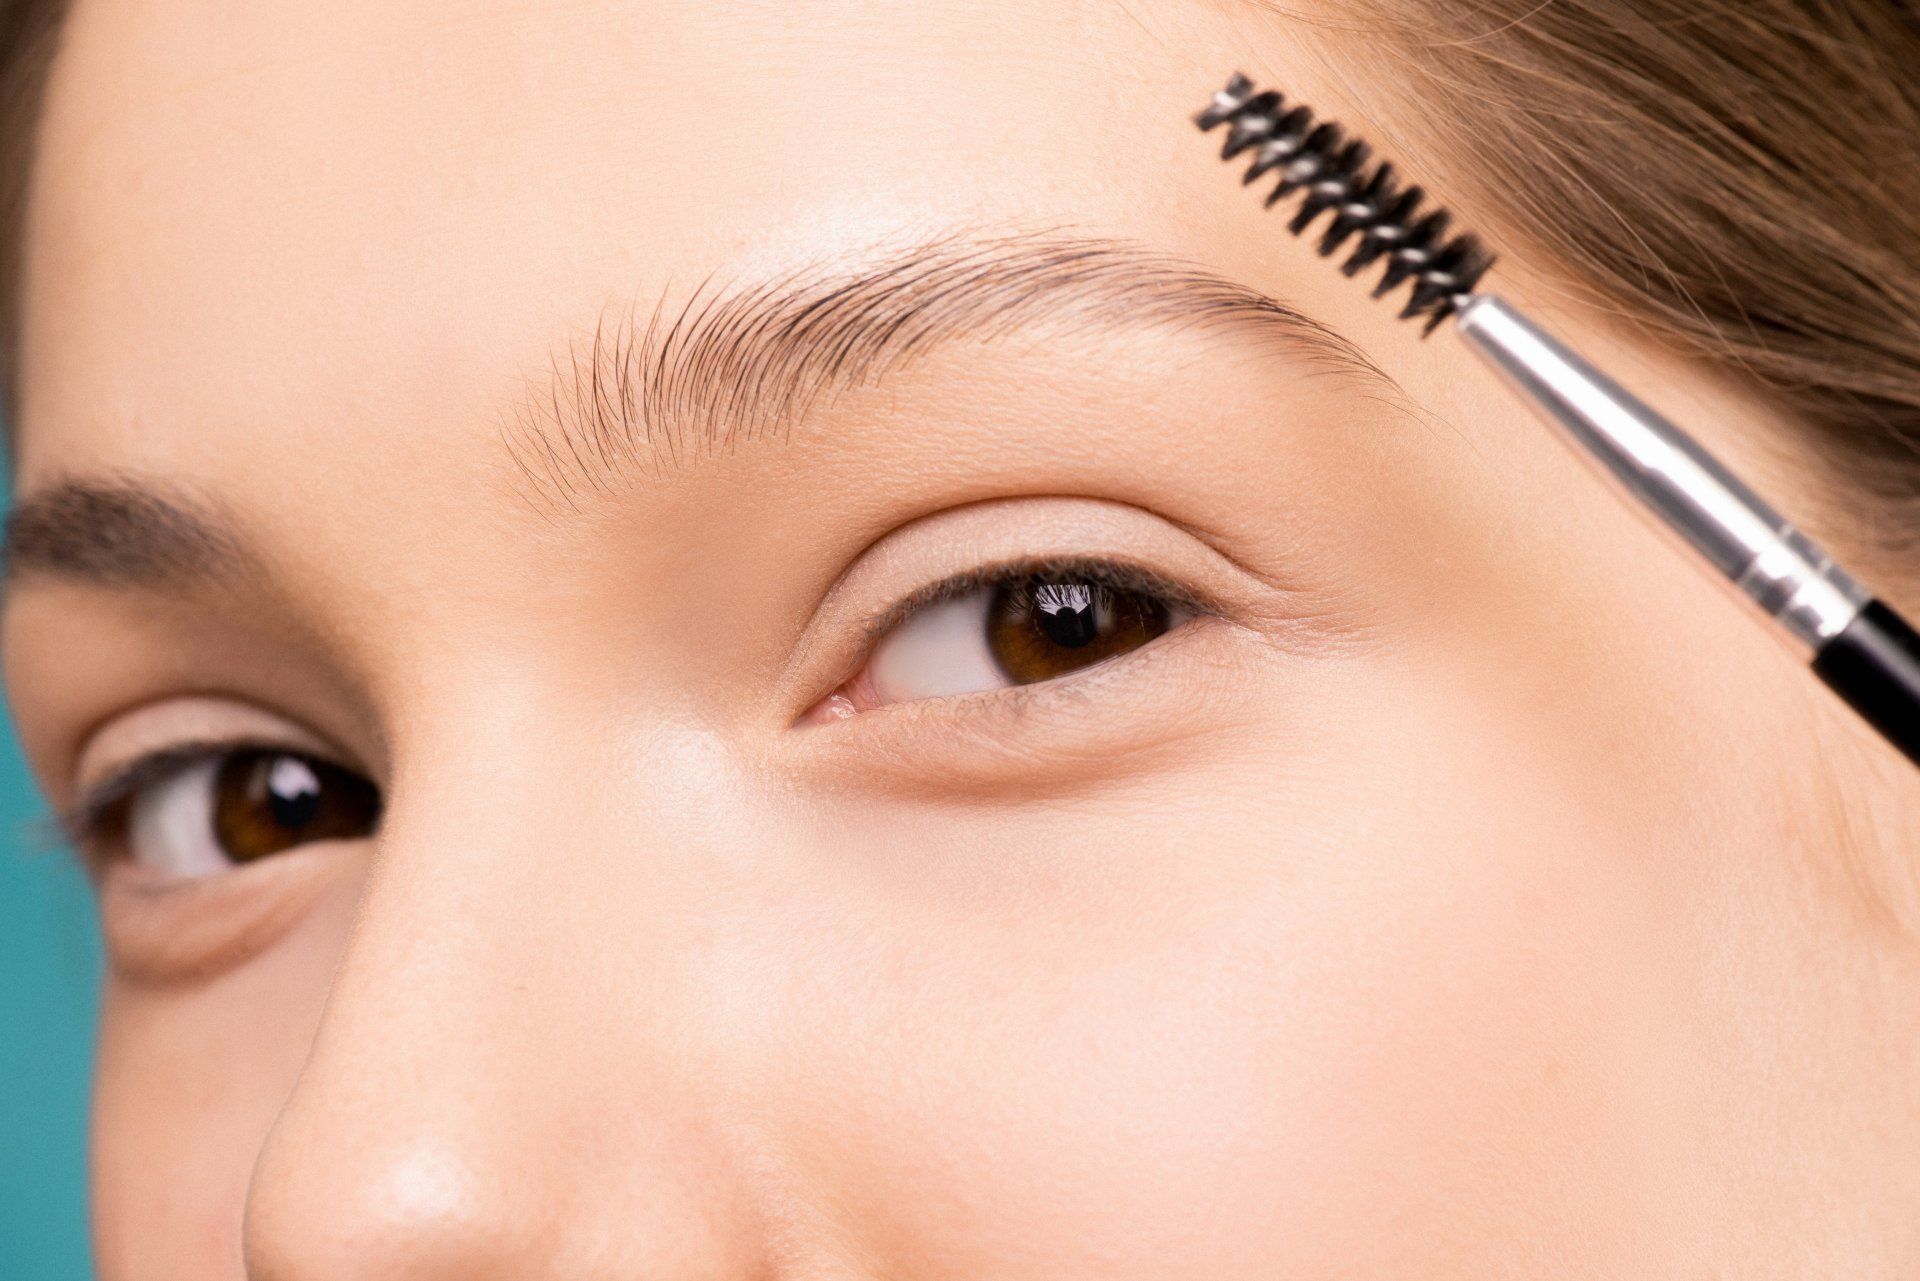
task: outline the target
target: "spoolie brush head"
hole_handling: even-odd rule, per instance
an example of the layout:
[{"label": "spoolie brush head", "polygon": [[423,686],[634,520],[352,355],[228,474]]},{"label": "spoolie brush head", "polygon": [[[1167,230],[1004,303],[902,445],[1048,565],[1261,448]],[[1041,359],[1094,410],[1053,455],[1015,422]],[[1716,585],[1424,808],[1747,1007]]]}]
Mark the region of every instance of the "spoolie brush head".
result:
[{"label": "spoolie brush head", "polygon": [[1341,269],[1348,277],[1381,260],[1386,268],[1373,293],[1376,298],[1411,280],[1414,290],[1400,317],[1428,316],[1423,337],[1464,305],[1494,258],[1471,233],[1448,238],[1449,214],[1443,209],[1421,210],[1424,194],[1418,186],[1401,187],[1390,163],[1370,164],[1367,143],[1345,137],[1339,124],[1315,122],[1312,112],[1303,106],[1286,107],[1280,92],[1258,91],[1247,77],[1236,74],[1195,119],[1202,132],[1228,125],[1222,158],[1230,160],[1247,152],[1253,156],[1244,183],[1276,175],[1276,184],[1265,200],[1269,207],[1296,193],[1303,197],[1287,227],[1298,236],[1325,212],[1334,215],[1319,238],[1318,253],[1328,257],[1352,241],[1353,249]]}]

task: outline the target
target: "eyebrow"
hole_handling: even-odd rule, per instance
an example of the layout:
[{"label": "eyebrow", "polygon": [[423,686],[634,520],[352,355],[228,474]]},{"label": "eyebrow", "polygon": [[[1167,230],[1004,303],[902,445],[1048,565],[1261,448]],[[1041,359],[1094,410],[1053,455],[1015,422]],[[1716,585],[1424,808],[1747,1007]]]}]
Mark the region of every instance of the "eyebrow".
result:
[{"label": "eyebrow", "polygon": [[[587,339],[578,331],[506,413],[501,445],[537,511],[556,520],[639,474],[664,475],[703,453],[749,438],[783,437],[833,394],[879,381],[937,348],[963,340],[994,342],[1019,332],[1066,339],[1091,333],[1173,329],[1213,334],[1233,330],[1276,345],[1305,372],[1354,378],[1394,394],[1400,390],[1358,347],[1324,324],[1258,290],[1131,241],[1053,233],[986,236],[957,232],[876,254],[809,264],[742,288],[705,279],[671,310],[663,293],[643,321],[637,306],[597,319]],[[29,578],[42,577],[121,589],[177,589],[235,575],[261,576],[265,569],[232,513],[196,494],[134,476],[68,477],[21,499],[6,520],[0,594]]]},{"label": "eyebrow", "polygon": [[1405,393],[1362,350],[1330,327],[1251,287],[1137,242],[1049,231],[987,236],[960,230],[898,248],[800,267],[746,288],[722,286],[709,276],[671,311],[662,295],[643,322],[638,307],[600,316],[587,339],[574,338],[512,410],[502,443],[538,509],[551,517],[613,492],[635,472],[658,476],[737,440],[785,435],[835,393],[881,381],[937,348],[963,340],[992,343],[1018,333],[1056,339],[1157,329],[1247,335],[1283,350],[1301,372],[1354,378],[1402,399]]},{"label": "eyebrow", "polygon": [[239,533],[239,523],[218,505],[182,488],[160,485],[143,478],[110,474],[100,477],[61,480],[16,504],[6,518],[0,593],[8,592],[23,579],[38,577],[115,588],[161,589],[199,584],[259,572],[260,566]]}]

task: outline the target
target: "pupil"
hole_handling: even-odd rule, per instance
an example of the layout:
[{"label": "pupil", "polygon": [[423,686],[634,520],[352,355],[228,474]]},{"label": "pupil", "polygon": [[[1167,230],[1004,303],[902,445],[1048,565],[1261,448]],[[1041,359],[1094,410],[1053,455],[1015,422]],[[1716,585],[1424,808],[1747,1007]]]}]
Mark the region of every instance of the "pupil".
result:
[{"label": "pupil", "polygon": [[265,785],[269,812],[274,823],[284,828],[297,829],[313,821],[321,805],[321,790],[318,778],[307,764],[294,757],[276,757],[266,772]]},{"label": "pupil", "polygon": [[283,751],[248,749],[228,752],[215,777],[212,829],[220,849],[234,864],[246,863],[306,843],[339,839],[354,840],[366,837],[376,828],[380,812],[379,793],[367,780],[326,762]]},{"label": "pupil", "polygon": [[1038,628],[1050,642],[1064,648],[1079,649],[1099,638],[1099,622],[1096,612],[1093,586],[1082,583],[1045,583],[1035,586],[1034,595]]},{"label": "pupil", "polygon": [[1079,670],[1137,649],[1168,630],[1172,622],[1167,604],[1149,592],[1117,589],[1098,581],[1063,576],[1056,578],[1030,577],[1003,582],[989,602],[986,623],[986,640],[996,666],[1016,684],[1030,684]]}]

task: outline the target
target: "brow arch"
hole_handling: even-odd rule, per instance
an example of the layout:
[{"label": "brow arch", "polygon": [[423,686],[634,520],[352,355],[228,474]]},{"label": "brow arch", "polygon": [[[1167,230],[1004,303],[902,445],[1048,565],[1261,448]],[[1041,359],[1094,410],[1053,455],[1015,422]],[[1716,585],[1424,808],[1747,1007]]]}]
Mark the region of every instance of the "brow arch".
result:
[{"label": "brow arch", "polygon": [[1019,331],[1067,336],[1075,332],[1160,327],[1204,332],[1243,331],[1280,344],[1313,371],[1398,389],[1355,345],[1324,324],[1247,285],[1135,242],[1051,231],[988,236],[959,231],[853,257],[807,263],[745,286],[705,277],[674,307],[664,289],[648,310],[634,304],[604,312],[567,342],[511,409],[502,443],[531,503],[554,515],[616,491],[635,473],[658,478],[710,451],[769,436],[783,438],[825,400],[845,390],[875,383],[936,348],[963,339],[995,343]]}]

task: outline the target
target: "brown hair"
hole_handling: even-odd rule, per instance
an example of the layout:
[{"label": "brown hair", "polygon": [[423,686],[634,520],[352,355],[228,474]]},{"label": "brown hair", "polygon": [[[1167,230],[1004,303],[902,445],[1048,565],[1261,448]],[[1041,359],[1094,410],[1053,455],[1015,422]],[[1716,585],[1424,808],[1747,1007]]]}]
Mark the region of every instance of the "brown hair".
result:
[{"label": "brown hair", "polygon": [[[39,101],[67,0],[0,0],[0,410],[10,422],[15,405],[13,368],[18,327],[21,232]],[[8,461],[12,460],[14,432],[6,431]]]},{"label": "brown hair", "polygon": [[[1912,553],[1920,544],[1920,7],[1912,0],[1504,0],[1343,0],[1420,110],[1432,146],[1450,154],[1519,241],[1537,247],[1589,302],[1611,308],[1694,356],[1756,383],[1807,427],[1837,478],[1872,501],[1847,505],[1864,516],[1849,533],[1889,572],[1896,566],[1920,584]],[[64,0],[0,0],[0,328],[0,376],[9,382],[17,302],[19,226],[34,114]]]},{"label": "brown hair", "polygon": [[1816,454],[1831,465],[1827,486],[1848,496],[1835,515],[1869,561],[1864,572],[1898,576],[1908,591],[1920,583],[1920,3],[1896,0],[1341,0],[1357,35],[1379,51],[1415,110],[1401,113],[1502,222],[1496,238],[1537,248],[1583,302],[1615,312],[1660,342],[1756,385],[1811,432]]}]

